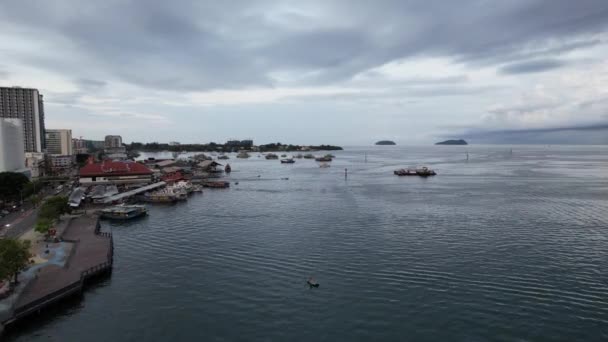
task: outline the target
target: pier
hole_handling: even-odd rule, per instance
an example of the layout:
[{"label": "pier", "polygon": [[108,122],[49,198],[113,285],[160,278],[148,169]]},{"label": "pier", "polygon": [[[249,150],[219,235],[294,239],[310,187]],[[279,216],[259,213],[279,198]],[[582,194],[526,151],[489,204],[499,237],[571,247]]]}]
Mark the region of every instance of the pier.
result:
[{"label": "pier", "polygon": [[54,303],[70,296],[81,293],[87,280],[95,276],[111,271],[113,260],[113,241],[111,233],[101,232],[98,217],[86,215],[70,219],[61,237],[64,242],[73,244],[64,267],[52,264],[42,267],[34,277],[27,282],[13,305],[12,311],[8,317],[1,322],[3,326],[11,324],[31,314],[36,313]]},{"label": "pier", "polygon": [[127,198],[134,196],[138,194],[153,190],[159,188],[166,186],[166,182],[163,181],[155,183],[149,185],[138,188],[108,197],[103,200],[103,204],[108,204]]}]

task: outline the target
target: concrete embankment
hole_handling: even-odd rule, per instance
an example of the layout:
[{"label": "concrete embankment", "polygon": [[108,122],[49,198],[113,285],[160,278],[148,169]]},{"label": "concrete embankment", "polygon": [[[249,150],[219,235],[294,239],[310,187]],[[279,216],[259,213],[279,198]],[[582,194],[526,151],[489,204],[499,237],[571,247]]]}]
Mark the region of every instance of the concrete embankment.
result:
[{"label": "concrete embankment", "polygon": [[30,280],[19,296],[8,319],[3,321],[2,325],[9,325],[30,314],[38,312],[54,303],[72,295],[82,292],[85,282],[90,278],[103,273],[111,271],[113,260],[113,242],[111,233],[100,232],[99,220],[97,216],[90,216],[84,215],[71,219],[61,237],[63,241],[73,243],[67,262],[63,267],[51,264],[41,268],[34,278]]}]

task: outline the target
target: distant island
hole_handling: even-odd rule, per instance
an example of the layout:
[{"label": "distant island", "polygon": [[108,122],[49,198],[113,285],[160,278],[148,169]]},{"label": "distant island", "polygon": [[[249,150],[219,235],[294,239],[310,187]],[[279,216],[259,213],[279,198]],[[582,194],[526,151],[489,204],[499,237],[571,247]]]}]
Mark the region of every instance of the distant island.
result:
[{"label": "distant island", "polygon": [[387,140],[382,140],[377,142],[376,141],[375,145],[395,145],[397,144],[393,141]]},{"label": "distant island", "polygon": [[459,140],[448,140],[436,143],[435,145],[468,145],[468,144],[465,140],[461,139],[457,139]]}]

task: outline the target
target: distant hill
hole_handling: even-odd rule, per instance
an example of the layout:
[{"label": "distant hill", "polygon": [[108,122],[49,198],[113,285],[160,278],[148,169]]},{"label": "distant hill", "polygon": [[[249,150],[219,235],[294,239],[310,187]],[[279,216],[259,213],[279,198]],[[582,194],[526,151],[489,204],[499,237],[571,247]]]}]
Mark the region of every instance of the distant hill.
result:
[{"label": "distant hill", "polygon": [[382,140],[377,142],[376,141],[375,145],[395,145],[397,144],[393,141],[387,140]]},{"label": "distant hill", "polygon": [[448,140],[436,143],[435,145],[468,145],[468,144],[465,140],[461,139],[457,140]]}]

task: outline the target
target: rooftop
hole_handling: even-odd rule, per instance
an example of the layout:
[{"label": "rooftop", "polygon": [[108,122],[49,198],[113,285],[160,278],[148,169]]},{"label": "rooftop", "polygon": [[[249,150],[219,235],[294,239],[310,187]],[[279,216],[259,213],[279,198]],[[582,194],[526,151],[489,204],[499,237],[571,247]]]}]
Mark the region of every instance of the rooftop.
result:
[{"label": "rooftop", "polygon": [[81,177],[119,175],[151,175],[153,172],[149,168],[142,164],[130,161],[111,161],[107,160],[100,163],[94,163],[88,164],[81,168],[79,173]]}]

